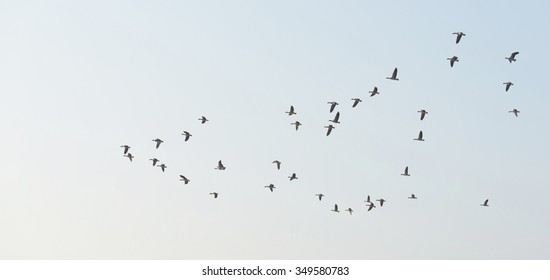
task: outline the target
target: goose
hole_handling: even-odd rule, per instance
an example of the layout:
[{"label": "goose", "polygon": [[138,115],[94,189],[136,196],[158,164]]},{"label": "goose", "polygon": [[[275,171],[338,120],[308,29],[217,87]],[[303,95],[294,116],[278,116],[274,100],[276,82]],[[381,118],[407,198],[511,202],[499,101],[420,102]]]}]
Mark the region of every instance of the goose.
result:
[{"label": "goose", "polygon": [[340,123],[339,120],[340,114],[341,113],[337,112],[333,120],[328,120],[331,122],[336,123]]},{"label": "goose", "polygon": [[353,106],[352,104],[352,108],[355,108],[361,101],[362,103],[362,100],[358,98],[354,98],[350,100],[354,101]]},{"label": "goose", "polygon": [[369,206],[368,204],[369,207],[367,211],[370,211],[374,208],[376,208],[375,204],[372,202],[370,202]]},{"label": "goose", "polygon": [[377,94],[379,94],[378,88],[375,86],[373,90],[368,92],[371,93],[370,97],[372,97]]},{"label": "goose", "polygon": [[332,130],[332,129],[336,128],[331,124],[327,126],[324,127],[327,128],[328,128],[326,136],[329,136]]},{"label": "goose", "polygon": [[281,162],[278,160],[276,160],[271,163],[275,163],[277,167],[278,170],[280,170]]},{"label": "goose", "polygon": [[386,203],[386,200],[382,199],[378,199],[375,201],[379,201],[380,202],[380,206],[382,207],[385,201]]},{"label": "goose", "polygon": [[163,143],[163,141],[162,140],[157,138],[158,139],[151,140],[155,142],[156,142],[156,148],[158,149],[161,143]]},{"label": "goose", "polygon": [[369,194],[367,197],[367,200],[363,202],[366,202],[371,203],[370,196]]},{"label": "goose", "polygon": [[159,160],[155,158],[151,159],[148,160],[154,161],[153,162],[153,166],[156,166],[156,164]]},{"label": "goose", "polygon": [[454,32],[453,34],[457,35],[456,38],[456,43],[457,45],[460,41],[462,37],[462,36],[466,36],[466,34],[462,32]]},{"label": "goose", "polygon": [[507,92],[509,90],[512,85],[515,85],[511,82],[506,82],[502,84],[506,85],[505,90]]},{"label": "goose", "polygon": [[273,191],[276,187],[272,184],[271,184],[267,186],[263,186],[266,188],[269,188],[272,193]]},{"label": "goose", "polygon": [[397,79],[398,68],[396,67],[393,72],[391,77],[386,77],[386,79],[395,80],[395,81],[399,81],[398,77]]},{"label": "goose", "polygon": [[410,199],[416,199],[418,198],[414,195],[416,194],[411,194],[411,196],[407,198]]},{"label": "goose", "polygon": [[418,137],[418,138],[412,140],[422,141],[426,141],[423,139],[423,133],[424,132],[420,131]]},{"label": "goose", "polygon": [[324,195],[320,193],[318,194],[314,194],[318,197],[319,201],[321,201],[323,196],[324,196]]},{"label": "goose", "polygon": [[291,125],[295,125],[295,126],[296,132],[301,124],[302,125],[299,121],[295,121],[297,122],[291,123]]},{"label": "goose", "polygon": [[447,60],[450,60],[450,64],[451,68],[453,67],[455,62],[459,62],[459,60],[457,56],[454,56],[450,58],[447,58]]},{"label": "goose", "polygon": [[330,102],[328,102],[326,103],[331,105],[330,107],[330,111],[328,112],[332,113],[336,106],[340,104],[339,103],[332,101]]},{"label": "goose", "polygon": [[294,111],[294,107],[292,106],[290,106],[290,110],[286,112],[284,113],[286,113],[290,116],[294,114],[298,114]]},{"label": "goose", "polygon": [[427,114],[429,113],[425,110],[423,109],[417,112],[421,113],[420,120],[423,120],[424,119],[426,114]]},{"label": "goose", "polygon": [[188,184],[190,180],[185,177],[186,176],[180,175],[179,174],[180,178],[181,179],[179,180],[184,182],[184,184]]},{"label": "goose", "polygon": [[217,166],[215,169],[220,170],[225,170],[226,168],[222,163],[222,162],[220,159]]},{"label": "goose", "polygon": [[505,57],[505,59],[507,59],[511,64],[514,61],[516,61],[515,56],[519,54],[519,52],[515,51],[517,52],[513,52],[510,56],[511,57]]},{"label": "goose", "polygon": [[132,162],[134,157],[131,153],[127,153],[127,154],[122,156],[127,157],[128,157],[131,162]]},{"label": "goose", "polygon": [[479,206],[489,207],[488,202],[490,200],[486,199],[483,204],[482,204]]},{"label": "goose", "polygon": [[188,141],[191,136],[192,136],[189,132],[185,131],[182,131],[184,132],[181,134],[185,136],[185,140],[183,141]]},{"label": "goose", "polygon": [[219,194],[216,192],[211,192],[210,195],[213,195],[215,199],[217,198]]},{"label": "goose", "polygon": [[294,173],[290,176],[287,177],[290,178],[290,182],[291,181],[295,179],[298,179],[296,175],[296,173]]},{"label": "goose", "polygon": [[201,124],[203,124],[207,122],[208,121],[210,121],[204,116],[203,116],[197,120],[200,120],[201,122]]},{"label": "goose", "polygon": [[165,169],[168,167],[164,164],[160,164],[162,165],[157,166],[161,168],[162,172],[165,172]]},{"label": "goose", "polygon": [[408,172],[408,166],[406,166],[406,167],[403,174],[400,175],[404,176],[410,176],[410,174]]},{"label": "goose", "polygon": [[119,147],[123,147],[124,149],[124,154],[127,154],[128,151],[131,147],[127,145],[123,145]]},{"label": "goose", "polygon": [[348,211],[350,214],[351,216],[353,211],[352,208],[349,208],[344,211]]},{"label": "goose", "polygon": [[513,111],[509,111],[509,113],[514,113],[516,117],[518,117],[518,113],[520,113],[520,111],[516,109],[511,110]]},{"label": "goose", "polygon": [[337,203],[336,205],[335,203],[334,207],[335,208],[330,211],[336,212],[340,213],[339,212]]}]

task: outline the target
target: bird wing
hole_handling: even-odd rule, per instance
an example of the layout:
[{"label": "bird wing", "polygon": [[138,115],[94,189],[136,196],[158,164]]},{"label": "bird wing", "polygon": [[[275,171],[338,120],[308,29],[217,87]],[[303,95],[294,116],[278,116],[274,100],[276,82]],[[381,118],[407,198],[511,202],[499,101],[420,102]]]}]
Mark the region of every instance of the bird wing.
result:
[{"label": "bird wing", "polygon": [[395,68],[392,74],[392,78],[394,78],[394,80],[397,76],[398,69],[396,68]]},{"label": "bird wing", "polygon": [[339,205],[335,204],[334,209],[336,211],[338,211],[338,206]]},{"label": "bird wing", "polygon": [[488,199],[486,199],[484,203],[484,205],[488,205]]},{"label": "bird wing", "polygon": [[404,174],[408,174],[408,165],[405,169]]},{"label": "bird wing", "polygon": [[421,111],[421,120],[423,120],[425,116],[426,112],[425,111]]},{"label": "bird wing", "polygon": [[336,103],[332,103],[332,104],[330,108],[330,112],[332,113],[336,105]]},{"label": "bird wing", "polygon": [[419,133],[419,139],[422,139],[423,137],[423,133],[421,130]]},{"label": "bird wing", "polygon": [[373,207],[374,209],[374,205],[372,202],[369,206],[368,211],[372,210]]},{"label": "bird wing", "polygon": [[512,59],[515,58],[516,55],[520,53],[518,52],[513,52],[511,56]]}]

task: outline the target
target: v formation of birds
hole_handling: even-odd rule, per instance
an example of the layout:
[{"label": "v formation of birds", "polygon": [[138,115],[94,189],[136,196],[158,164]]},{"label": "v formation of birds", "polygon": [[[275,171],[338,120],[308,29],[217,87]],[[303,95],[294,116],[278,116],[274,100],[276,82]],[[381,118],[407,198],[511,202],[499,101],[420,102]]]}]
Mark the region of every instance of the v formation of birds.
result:
[{"label": "v formation of birds", "polygon": [[[336,124],[340,124],[340,113],[338,110],[333,118],[327,121],[332,122],[326,126],[326,136],[331,135],[332,131],[336,129]],[[151,158],[152,166],[161,168],[163,173],[169,167],[164,163],[160,162],[158,158]],[[123,151],[123,156],[129,158],[131,163],[135,157],[130,151],[131,147],[128,145],[122,145]],[[376,207],[376,203],[371,200],[370,195],[367,195],[366,206],[366,212],[370,211]],[[390,76],[385,78],[394,81],[399,81],[398,74],[398,69],[396,66]],[[516,61],[516,57],[520,52],[512,52],[510,56],[504,58],[511,63]],[[374,85],[373,90],[369,91],[371,98],[381,94],[378,87]],[[332,113],[340,103],[335,101],[326,102],[330,105],[329,112]],[[462,32],[454,32],[453,35],[456,35],[456,43],[457,45],[466,34]],[[450,67],[454,67],[455,63],[460,61],[457,56],[453,56],[446,59],[450,61]],[[284,112],[289,116],[297,115],[298,114],[293,105],[291,105],[288,111]],[[359,98],[352,98],[351,108],[355,108],[363,100]],[[220,159],[214,169],[222,171],[227,168]],[[185,185],[189,184],[191,180],[184,175],[179,175],[179,180],[182,181]],[[155,149],[159,149],[161,145],[164,141],[158,138],[152,140],[155,144]],[[420,120],[423,121],[428,113],[426,109],[422,109],[417,112],[420,113]],[[421,129],[418,136],[412,140],[419,141],[425,141],[423,132]],[[187,131],[183,131],[184,141],[187,142],[193,135]],[[272,162],[277,170],[281,169],[282,162],[277,159]],[[300,121],[296,120],[292,124],[297,132],[302,124]],[[277,188],[272,184],[264,186],[269,192],[273,192]],[[400,176],[411,176],[408,165]],[[506,92],[508,92],[513,84],[512,82],[504,82]],[[299,179],[296,173],[293,173],[287,177],[291,181]],[[220,193],[214,191],[207,193],[215,199],[219,197]],[[314,194],[319,201],[323,201],[325,195],[321,193]],[[340,212],[337,202],[330,211],[337,213]],[[386,201],[383,197],[375,200],[379,202],[379,206],[382,207]],[[515,108],[508,112],[514,114],[518,118],[520,111]],[[208,120],[205,116],[201,116],[198,120],[204,125]],[[488,207],[489,199],[485,199],[480,206],[484,207]],[[415,200],[419,198],[414,193],[406,198]],[[351,215],[354,211],[351,207],[344,210]]]}]

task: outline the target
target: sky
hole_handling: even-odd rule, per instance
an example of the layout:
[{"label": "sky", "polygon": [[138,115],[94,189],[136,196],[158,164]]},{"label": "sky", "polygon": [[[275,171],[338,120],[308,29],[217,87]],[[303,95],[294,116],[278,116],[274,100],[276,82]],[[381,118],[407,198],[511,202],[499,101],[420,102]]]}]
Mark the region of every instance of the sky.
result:
[{"label": "sky", "polygon": [[[550,36],[547,1],[259,1],[205,1],[0,1],[0,152],[0,259],[550,259],[549,149],[550,87],[546,81]],[[384,198],[387,203],[368,212],[364,201],[369,194],[372,199]],[[325,127],[338,111],[341,123],[327,137]],[[133,163],[123,156],[121,145],[130,145]],[[169,167],[163,172],[151,163],[153,156]],[[396,66],[399,82],[386,79]],[[458,45],[452,33],[459,31],[466,33]],[[459,60],[452,69],[447,58],[457,55]],[[504,58],[519,50],[516,63]],[[334,112],[329,114],[329,101],[339,102]],[[421,122],[418,110],[425,109],[430,113]],[[185,130],[194,135],[186,143],[181,133]],[[351,98],[361,98],[363,102],[353,109]],[[425,142],[414,141],[421,129],[424,133]],[[222,160],[227,170],[215,170],[218,160]],[[156,150],[154,140],[158,137],[165,142]],[[510,81],[515,83],[507,93],[503,83]],[[291,124],[297,120],[303,124],[297,132]],[[408,165],[411,177],[399,176]],[[189,185],[179,181],[179,174],[190,179]],[[368,97],[375,85],[381,94]],[[516,107],[520,111],[519,118],[508,112]],[[203,115],[210,120],[203,126],[198,119]],[[297,115],[285,114],[293,104]],[[341,213],[330,211],[337,202]],[[281,160],[281,171],[271,161]],[[274,183],[274,193],[263,187]],[[479,205],[489,198],[489,208]],[[299,180],[288,181],[293,172]],[[316,192],[326,195],[318,202]],[[353,216],[342,210],[352,207]],[[414,192],[418,200],[406,199]],[[208,193],[219,192],[217,200]]]}]

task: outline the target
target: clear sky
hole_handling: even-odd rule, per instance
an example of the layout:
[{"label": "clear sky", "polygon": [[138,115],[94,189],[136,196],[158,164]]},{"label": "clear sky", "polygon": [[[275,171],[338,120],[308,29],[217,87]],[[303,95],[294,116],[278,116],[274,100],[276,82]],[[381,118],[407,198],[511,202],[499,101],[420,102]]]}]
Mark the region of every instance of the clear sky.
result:
[{"label": "clear sky", "polygon": [[[240,1],[0,1],[0,151],[0,259],[550,259],[550,178],[549,87],[547,77],[550,24],[547,1]],[[341,122],[328,138],[324,127],[332,117],[327,101],[337,101]],[[386,204],[367,213],[366,196],[387,199]],[[168,166],[164,173],[147,159],[155,157]],[[122,156],[124,143],[131,146],[134,162]],[[354,208],[353,214],[330,212],[336,202],[342,209]],[[386,80],[396,66],[400,81]],[[514,51],[520,52],[513,64],[504,59]],[[453,33],[459,31],[467,33],[457,45]],[[460,59],[452,69],[447,59],[455,54]],[[422,129],[426,142],[412,141]],[[368,92],[376,85],[381,93],[371,98]],[[181,173],[191,180],[187,186],[178,180]],[[187,143],[181,134],[185,129],[193,135]],[[430,112],[422,122],[419,117],[420,108]],[[364,101],[354,108],[350,99],[358,97]],[[279,172],[271,162],[276,159],[283,161]],[[297,120],[303,124],[297,132],[290,124]],[[228,169],[214,170],[219,159]],[[210,121],[203,125],[197,120],[204,114]],[[292,104],[298,115],[285,115]],[[518,118],[507,112],[515,108],[521,111]],[[408,165],[411,177],[399,176]],[[273,193],[263,187],[271,183],[277,187]],[[287,177],[295,172],[299,179],[290,182]],[[515,83],[507,93],[503,82]],[[165,140],[156,150],[154,138]],[[214,191],[221,193],[217,200],[208,194]],[[479,207],[488,198],[490,207]],[[315,193],[326,194],[320,202]],[[419,199],[406,199],[413,192]]]}]

